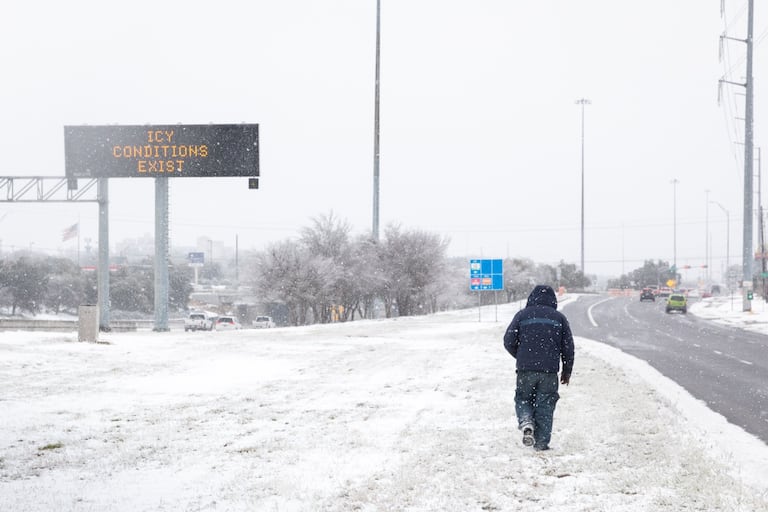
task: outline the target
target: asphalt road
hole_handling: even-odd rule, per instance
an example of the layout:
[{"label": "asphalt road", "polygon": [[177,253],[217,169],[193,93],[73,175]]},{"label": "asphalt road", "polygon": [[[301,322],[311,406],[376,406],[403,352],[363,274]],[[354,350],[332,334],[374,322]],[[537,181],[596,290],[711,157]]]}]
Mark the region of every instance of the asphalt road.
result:
[{"label": "asphalt road", "polygon": [[690,314],[665,313],[663,300],[641,303],[638,297],[581,296],[578,300],[563,307],[575,335],[603,342],[646,361],[664,375],[678,383],[695,397],[707,403],[710,408],[726,417],[730,422],[741,427],[768,443],[768,336],[718,325]]}]

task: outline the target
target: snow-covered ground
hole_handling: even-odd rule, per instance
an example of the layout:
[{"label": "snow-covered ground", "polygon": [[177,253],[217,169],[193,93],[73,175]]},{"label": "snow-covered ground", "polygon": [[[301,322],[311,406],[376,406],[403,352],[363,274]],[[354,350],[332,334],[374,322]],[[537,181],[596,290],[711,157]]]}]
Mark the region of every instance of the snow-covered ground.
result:
[{"label": "snow-covered ground", "polygon": [[[418,511],[768,511],[768,446],[726,421],[643,362],[597,342],[577,337],[577,359],[571,386],[561,388],[550,452],[538,453],[522,445],[513,421],[514,361],[502,348],[502,333],[517,308],[516,304],[420,317],[238,332],[156,333],[149,332],[101,334],[101,343],[78,343],[76,334],[0,332],[0,509],[11,511]],[[691,307],[692,313],[730,315],[710,300]]]}]

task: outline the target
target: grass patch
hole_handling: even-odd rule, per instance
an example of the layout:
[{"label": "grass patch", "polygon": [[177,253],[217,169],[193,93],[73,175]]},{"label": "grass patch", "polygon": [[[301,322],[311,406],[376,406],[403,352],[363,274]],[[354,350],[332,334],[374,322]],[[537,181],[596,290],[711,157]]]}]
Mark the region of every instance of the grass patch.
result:
[{"label": "grass patch", "polygon": [[51,443],[46,445],[39,448],[40,451],[49,450],[53,450],[58,449],[63,447],[63,443],[59,442],[55,443]]}]

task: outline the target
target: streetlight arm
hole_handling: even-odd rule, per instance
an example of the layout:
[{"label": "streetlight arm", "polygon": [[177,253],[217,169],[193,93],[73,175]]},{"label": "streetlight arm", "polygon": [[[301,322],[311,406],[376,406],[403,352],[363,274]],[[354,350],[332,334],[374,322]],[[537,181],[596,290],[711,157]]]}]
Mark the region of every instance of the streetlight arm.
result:
[{"label": "streetlight arm", "polygon": [[723,205],[716,201],[710,200],[709,202],[713,204],[716,204],[726,215],[726,217],[729,217],[729,213],[728,211]]}]

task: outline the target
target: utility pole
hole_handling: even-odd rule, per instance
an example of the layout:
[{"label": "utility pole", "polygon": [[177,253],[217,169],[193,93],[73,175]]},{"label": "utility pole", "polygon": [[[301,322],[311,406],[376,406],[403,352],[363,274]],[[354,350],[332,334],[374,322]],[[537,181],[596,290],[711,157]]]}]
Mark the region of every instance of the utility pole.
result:
[{"label": "utility pole", "polygon": [[721,42],[725,39],[734,40],[745,43],[747,47],[746,68],[746,80],[743,84],[727,80],[723,77],[719,84],[726,83],[745,87],[746,92],[745,99],[744,181],[743,206],[743,227],[742,238],[743,242],[742,255],[742,273],[743,285],[742,289],[743,305],[743,311],[751,311],[751,300],[754,276],[753,271],[753,177],[754,157],[753,153],[754,143],[753,122],[754,112],[753,69],[753,36],[754,14],[754,0],[748,0],[747,38],[742,40],[722,35]]},{"label": "utility pole", "polygon": [[748,23],[746,45],[747,45],[745,119],[744,193],[743,224],[743,311],[751,311],[751,298],[753,287],[753,248],[752,244],[753,238],[753,175],[754,160],[753,151],[753,118],[754,114],[753,107],[753,75],[752,71],[753,63],[753,35],[754,13],[754,0],[748,0]]},{"label": "utility pole", "polygon": [[762,190],[761,177],[761,148],[757,146],[758,175],[758,226],[759,246],[761,265],[761,295],[764,301],[766,298],[766,288],[765,284],[766,270],[766,253],[765,244],[764,221],[761,190]]},{"label": "utility pole", "polygon": [[585,105],[591,104],[590,100],[583,98],[581,98],[574,103],[581,105],[581,267],[582,275],[586,278],[584,253],[585,212],[585,182],[584,159],[585,149],[584,138],[584,121]]},{"label": "utility pole", "polygon": [[373,218],[372,235],[375,242],[379,241],[379,155],[380,151],[379,142],[380,83],[380,6],[381,0],[376,0],[376,25],[375,70],[375,90],[374,135],[374,160],[373,183]]}]

